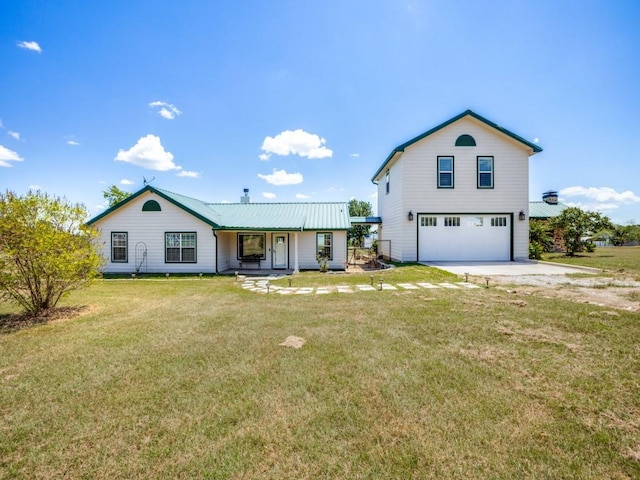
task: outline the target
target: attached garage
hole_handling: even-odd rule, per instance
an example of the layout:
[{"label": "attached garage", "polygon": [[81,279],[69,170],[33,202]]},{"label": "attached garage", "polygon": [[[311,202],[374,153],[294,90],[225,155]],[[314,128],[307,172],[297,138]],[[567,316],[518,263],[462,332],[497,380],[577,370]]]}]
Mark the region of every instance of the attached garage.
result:
[{"label": "attached garage", "polygon": [[513,260],[513,217],[512,213],[470,214],[426,214],[418,214],[418,261],[508,261]]}]

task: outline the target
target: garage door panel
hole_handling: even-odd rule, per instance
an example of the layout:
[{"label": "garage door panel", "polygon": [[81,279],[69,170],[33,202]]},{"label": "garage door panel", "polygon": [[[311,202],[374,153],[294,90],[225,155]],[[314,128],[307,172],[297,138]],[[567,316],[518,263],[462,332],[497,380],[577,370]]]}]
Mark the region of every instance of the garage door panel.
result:
[{"label": "garage door panel", "polygon": [[418,241],[420,261],[508,261],[511,257],[511,239],[510,216],[496,214],[470,215],[419,215],[419,236]]}]

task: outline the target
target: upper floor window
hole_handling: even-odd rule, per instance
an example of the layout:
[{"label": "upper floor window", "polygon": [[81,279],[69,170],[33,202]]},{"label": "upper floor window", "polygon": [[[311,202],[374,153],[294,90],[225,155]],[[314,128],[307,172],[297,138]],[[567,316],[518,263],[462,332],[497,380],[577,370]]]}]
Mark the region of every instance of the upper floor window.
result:
[{"label": "upper floor window", "polygon": [[386,194],[389,194],[390,190],[390,175],[389,171],[387,171],[385,177],[385,182]]},{"label": "upper floor window", "polygon": [[165,263],[196,263],[196,232],[167,232],[165,235]]},{"label": "upper floor window", "polygon": [[124,263],[128,262],[128,232],[111,232],[111,261],[115,263]]},{"label": "upper floor window", "polygon": [[438,166],[438,188],[454,188],[454,157],[450,156],[442,156],[437,158]]},{"label": "upper floor window", "polygon": [[478,156],[477,159],[477,188],[494,188],[494,158],[489,156]]}]

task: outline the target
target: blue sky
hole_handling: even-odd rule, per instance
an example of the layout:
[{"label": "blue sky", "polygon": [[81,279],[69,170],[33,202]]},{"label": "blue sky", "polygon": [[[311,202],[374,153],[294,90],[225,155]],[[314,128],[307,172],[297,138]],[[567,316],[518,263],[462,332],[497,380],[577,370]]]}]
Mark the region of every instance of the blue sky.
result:
[{"label": "blue sky", "polygon": [[370,178],[394,147],[469,108],[545,149],[530,159],[530,200],[538,200],[544,190],[558,190],[562,201],[607,214],[617,223],[640,222],[640,47],[640,3],[636,1],[452,1],[448,0],[308,1],[112,1],[106,2],[3,0],[0,5],[0,187],[22,193],[33,187],[85,204],[93,216],[104,210],[103,190],[113,184],[133,193],[155,176],[152,185],[212,202],[237,201],[246,187],[254,201],[332,201],[356,199],[377,202]]}]

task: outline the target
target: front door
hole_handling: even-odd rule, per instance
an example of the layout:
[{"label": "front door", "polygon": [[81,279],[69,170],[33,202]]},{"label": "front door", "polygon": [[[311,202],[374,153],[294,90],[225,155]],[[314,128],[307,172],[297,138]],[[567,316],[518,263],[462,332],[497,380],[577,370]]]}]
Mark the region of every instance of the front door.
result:
[{"label": "front door", "polygon": [[273,254],[273,269],[287,269],[287,235],[273,235],[273,244],[272,248]]}]

